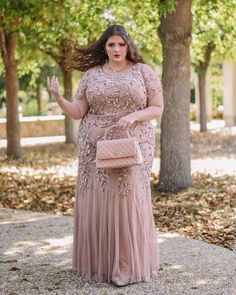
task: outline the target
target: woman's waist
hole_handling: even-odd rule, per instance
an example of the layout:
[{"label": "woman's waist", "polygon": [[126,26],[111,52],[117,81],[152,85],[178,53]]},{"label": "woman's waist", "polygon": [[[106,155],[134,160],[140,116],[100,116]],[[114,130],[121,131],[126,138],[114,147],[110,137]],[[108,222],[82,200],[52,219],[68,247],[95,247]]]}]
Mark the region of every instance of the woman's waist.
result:
[{"label": "woman's waist", "polygon": [[112,112],[105,111],[97,113],[95,112],[88,112],[86,116],[88,118],[93,118],[101,120],[107,119],[111,119],[116,120],[122,117],[131,113],[133,112],[131,111],[130,111],[124,110],[126,111]]},{"label": "woman's waist", "polygon": [[[85,119],[81,127],[88,135],[89,136],[98,138],[102,137],[105,133],[106,129],[112,126],[116,127],[116,123],[117,123],[120,117],[122,117],[122,114],[118,113],[120,114],[103,115],[99,114],[90,114],[83,119]],[[138,138],[140,142],[145,141],[146,141],[152,137],[153,137],[153,127],[151,121],[136,121],[131,125],[129,129],[130,135]],[[125,132],[120,130],[116,128],[112,128],[111,131],[112,133],[117,134],[121,133],[122,137],[125,135]]]}]

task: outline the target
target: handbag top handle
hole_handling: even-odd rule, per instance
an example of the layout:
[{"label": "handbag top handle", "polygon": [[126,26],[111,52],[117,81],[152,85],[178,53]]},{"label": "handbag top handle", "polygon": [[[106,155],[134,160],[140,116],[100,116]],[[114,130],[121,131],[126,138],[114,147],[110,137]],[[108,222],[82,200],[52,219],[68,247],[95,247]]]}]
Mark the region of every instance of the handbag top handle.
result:
[{"label": "handbag top handle", "polygon": [[[103,138],[106,140],[106,138],[108,130],[114,127],[117,127],[117,124],[114,124],[112,125],[106,129],[105,133]],[[125,130],[125,131],[127,135],[129,139],[130,137],[130,132],[127,130]]]}]

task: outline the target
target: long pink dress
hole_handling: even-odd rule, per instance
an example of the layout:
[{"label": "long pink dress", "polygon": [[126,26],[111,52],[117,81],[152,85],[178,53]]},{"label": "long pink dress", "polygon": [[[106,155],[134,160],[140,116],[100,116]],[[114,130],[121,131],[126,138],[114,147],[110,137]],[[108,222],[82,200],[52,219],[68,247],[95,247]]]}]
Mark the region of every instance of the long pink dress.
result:
[{"label": "long pink dress", "polygon": [[[162,97],[162,86],[159,78],[147,64],[137,63],[131,67],[114,74],[107,74],[100,65],[87,71],[80,82],[74,98],[75,103],[82,99],[87,99],[89,106],[89,111],[81,121],[77,139],[79,155],[78,176],[74,208],[74,223],[72,269],[84,278],[93,279],[99,282],[110,282],[115,278],[130,282],[148,281],[157,275],[159,268],[159,255],[157,241],[157,236],[152,209],[150,183],[149,179],[155,148],[154,132],[151,121],[138,121],[130,129],[131,136],[135,136],[139,141],[144,161],[142,165],[129,168],[109,169],[97,169],[95,165],[96,145],[97,140],[101,139],[106,129],[117,122],[119,118],[129,113],[144,109],[147,105],[148,100]],[[126,136],[123,131],[111,128],[110,138]]]}]

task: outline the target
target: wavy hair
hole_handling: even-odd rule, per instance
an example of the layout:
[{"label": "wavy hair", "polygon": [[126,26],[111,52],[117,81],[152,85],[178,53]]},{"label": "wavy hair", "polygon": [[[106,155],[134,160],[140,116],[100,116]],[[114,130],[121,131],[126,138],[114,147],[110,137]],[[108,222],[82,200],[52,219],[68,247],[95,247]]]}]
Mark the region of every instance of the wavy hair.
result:
[{"label": "wavy hair", "polygon": [[122,37],[128,46],[128,49],[126,58],[131,61],[135,63],[139,62],[144,63],[144,61],[137,47],[131,37],[122,25],[112,25],[106,29],[98,40],[92,44],[88,46],[83,47],[79,46],[76,42],[72,41],[69,43],[67,52],[65,60],[65,66],[67,71],[71,71],[75,69],[83,72],[91,68],[99,65],[103,65],[108,59],[105,49],[105,45],[108,39],[112,36],[116,35]]}]

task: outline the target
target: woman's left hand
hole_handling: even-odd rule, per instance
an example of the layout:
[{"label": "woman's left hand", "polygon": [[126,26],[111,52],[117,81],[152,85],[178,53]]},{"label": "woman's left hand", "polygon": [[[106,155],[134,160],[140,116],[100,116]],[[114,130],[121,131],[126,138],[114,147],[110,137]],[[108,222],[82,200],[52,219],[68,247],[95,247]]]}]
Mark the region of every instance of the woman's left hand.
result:
[{"label": "woman's left hand", "polygon": [[121,130],[127,130],[136,120],[134,116],[135,115],[130,114],[128,115],[127,115],[123,117],[122,117],[118,120],[117,125]]}]

